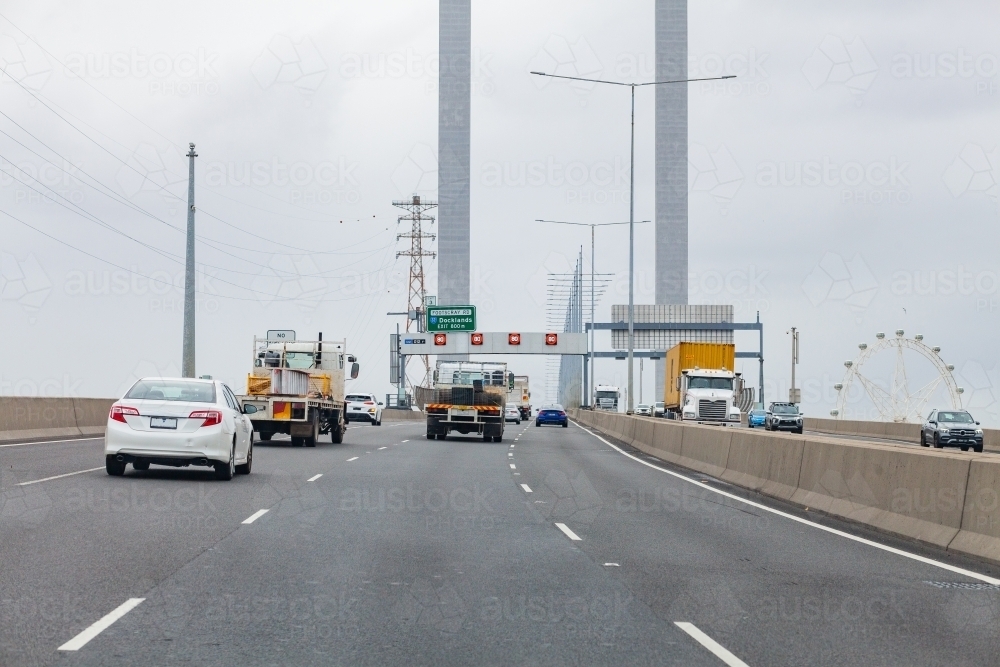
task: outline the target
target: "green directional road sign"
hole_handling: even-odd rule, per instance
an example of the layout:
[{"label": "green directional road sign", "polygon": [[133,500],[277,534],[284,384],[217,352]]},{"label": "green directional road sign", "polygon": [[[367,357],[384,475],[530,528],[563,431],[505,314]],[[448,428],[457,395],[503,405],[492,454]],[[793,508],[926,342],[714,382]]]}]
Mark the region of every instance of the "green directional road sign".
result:
[{"label": "green directional road sign", "polygon": [[427,332],[474,332],[476,328],[476,306],[427,306]]}]

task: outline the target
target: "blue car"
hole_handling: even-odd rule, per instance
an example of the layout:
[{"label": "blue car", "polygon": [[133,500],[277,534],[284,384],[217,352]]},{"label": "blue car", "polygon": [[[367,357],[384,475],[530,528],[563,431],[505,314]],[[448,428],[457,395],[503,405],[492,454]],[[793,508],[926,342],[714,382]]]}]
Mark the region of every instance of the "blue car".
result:
[{"label": "blue car", "polygon": [[560,425],[565,428],[568,427],[568,419],[567,414],[561,405],[549,405],[541,408],[537,414],[535,422],[536,428],[544,424],[553,424]]},{"label": "blue car", "polygon": [[748,414],[748,427],[752,428],[765,425],[766,412],[761,409],[753,409]]}]

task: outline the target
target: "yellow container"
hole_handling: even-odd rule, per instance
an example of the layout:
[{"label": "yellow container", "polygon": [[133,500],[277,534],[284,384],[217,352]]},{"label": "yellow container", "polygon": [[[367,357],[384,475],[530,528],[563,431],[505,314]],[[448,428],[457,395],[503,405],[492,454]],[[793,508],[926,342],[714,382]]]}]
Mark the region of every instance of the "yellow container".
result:
[{"label": "yellow container", "polygon": [[724,343],[682,342],[667,351],[665,361],[664,401],[667,408],[675,410],[679,408],[680,396],[677,379],[683,370],[691,370],[695,368],[735,371],[735,344]]}]

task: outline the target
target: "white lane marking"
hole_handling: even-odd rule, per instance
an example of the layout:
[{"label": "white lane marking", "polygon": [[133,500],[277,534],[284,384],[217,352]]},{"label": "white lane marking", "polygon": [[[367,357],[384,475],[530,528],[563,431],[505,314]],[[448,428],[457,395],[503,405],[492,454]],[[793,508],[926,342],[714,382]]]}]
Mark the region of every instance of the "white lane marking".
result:
[{"label": "white lane marking", "polygon": [[356,457],[349,458],[347,461],[347,462],[351,462],[356,460],[360,457],[354,456]]},{"label": "white lane marking", "polygon": [[516,465],[512,463],[510,464],[509,464],[511,469],[516,469]]},{"label": "white lane marking", "polygon": [[100,467],[58,475],[40,479],[20,483],[16,486],[25,486],[39,483],[62,478],[86,473],[105,469],[105,465]]},{"label": "white lane marking", "polygon": [[510,457],[514,456],[512,455],[514,454],[509,452],[508,455]]},{"label": "white lane marking", "polygon": [[103,440],[104,436],[99,436],[95,437],[85,438],[68,439],[48,441],[39,441],[18,443],[0,444],[0,448],[26,446],[30,445],[51,444],[67,443],[82,442],[98,440]]},{"label": "white lane marking", "polygon": [[688,622],[675,622],[675,625],[688,634],[704,647],[710,651],[724,663],[730,667],[748,667],[748,665],[734,655],[728,650],[719,644],[693,624]]},{"label": "white lane marking", "polygon": [[244,524],[251,524],[270,510],[267,509],[261,509],[256,512],[242,522]]},{"label": "white lane marking", "polygon": [[642,460],[626,452],[591,430],[577,424],[575,425],[625,456],[641,464],[680,479],[701,488],[778,516],[863,544],[894,554],[991,584],[1000,586],[1000,579],[991,577],[899,549],[870,540],[790,514],[712,487],[707,484]]},{"label": "white lane marking", "polygon": [[405,443],[410,441],[409,440],[402,440],[401,443]]},{"label": "white lane marking", "polygon": [[127,601],[62,645],[57,649],[60,651],[77,651],[102,632],[118,620],[145,600],[145,598],[132,598]]},{"label": "white lane marking", "polygon": [[307,480],[307,482],[313,482],[317,480],[324,475],[322,474],[317,474]]},{"label": "white lane marking", "polygon": [[388,448],[385,446],[381,446],[383,447],[379,447],[378,450],[383,450]]},{"label": "white lane marking", "polygon": [[570,539],[574,541],[581,541],[581,538],[577,535],[563,523],[555,523],[555,526],[558,528]]},{"label": "white lane marking", "polygon": [[527,493],[532,493],[532,491],[530,487],[526,484],[521,483],[523,484],[519,485],[521,486],[523,490]]},{"label": "white lane marking", "polygon": [[619,563],[609,562],[602,564],[606,567],[620,567]]}]

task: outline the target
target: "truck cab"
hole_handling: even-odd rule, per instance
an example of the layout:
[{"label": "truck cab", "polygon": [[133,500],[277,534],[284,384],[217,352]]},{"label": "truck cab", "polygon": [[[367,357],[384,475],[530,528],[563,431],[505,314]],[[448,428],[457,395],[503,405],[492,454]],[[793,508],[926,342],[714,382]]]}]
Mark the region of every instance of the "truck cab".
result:
[{"label": "truck cab", "polygon": [[594,405],[595,409],[617,412],[620,398],[620,391],[618,387],[606,385],[597,385],[595,389],[595,396]]},{"label": "truck cab", "polygon": [[740,374],[724,369],[696,369],[685,370],[676,378],[677,388],[680,392],[681,419],[689,421],[740,424],[741,412],[734,399],[742,389]]}]

